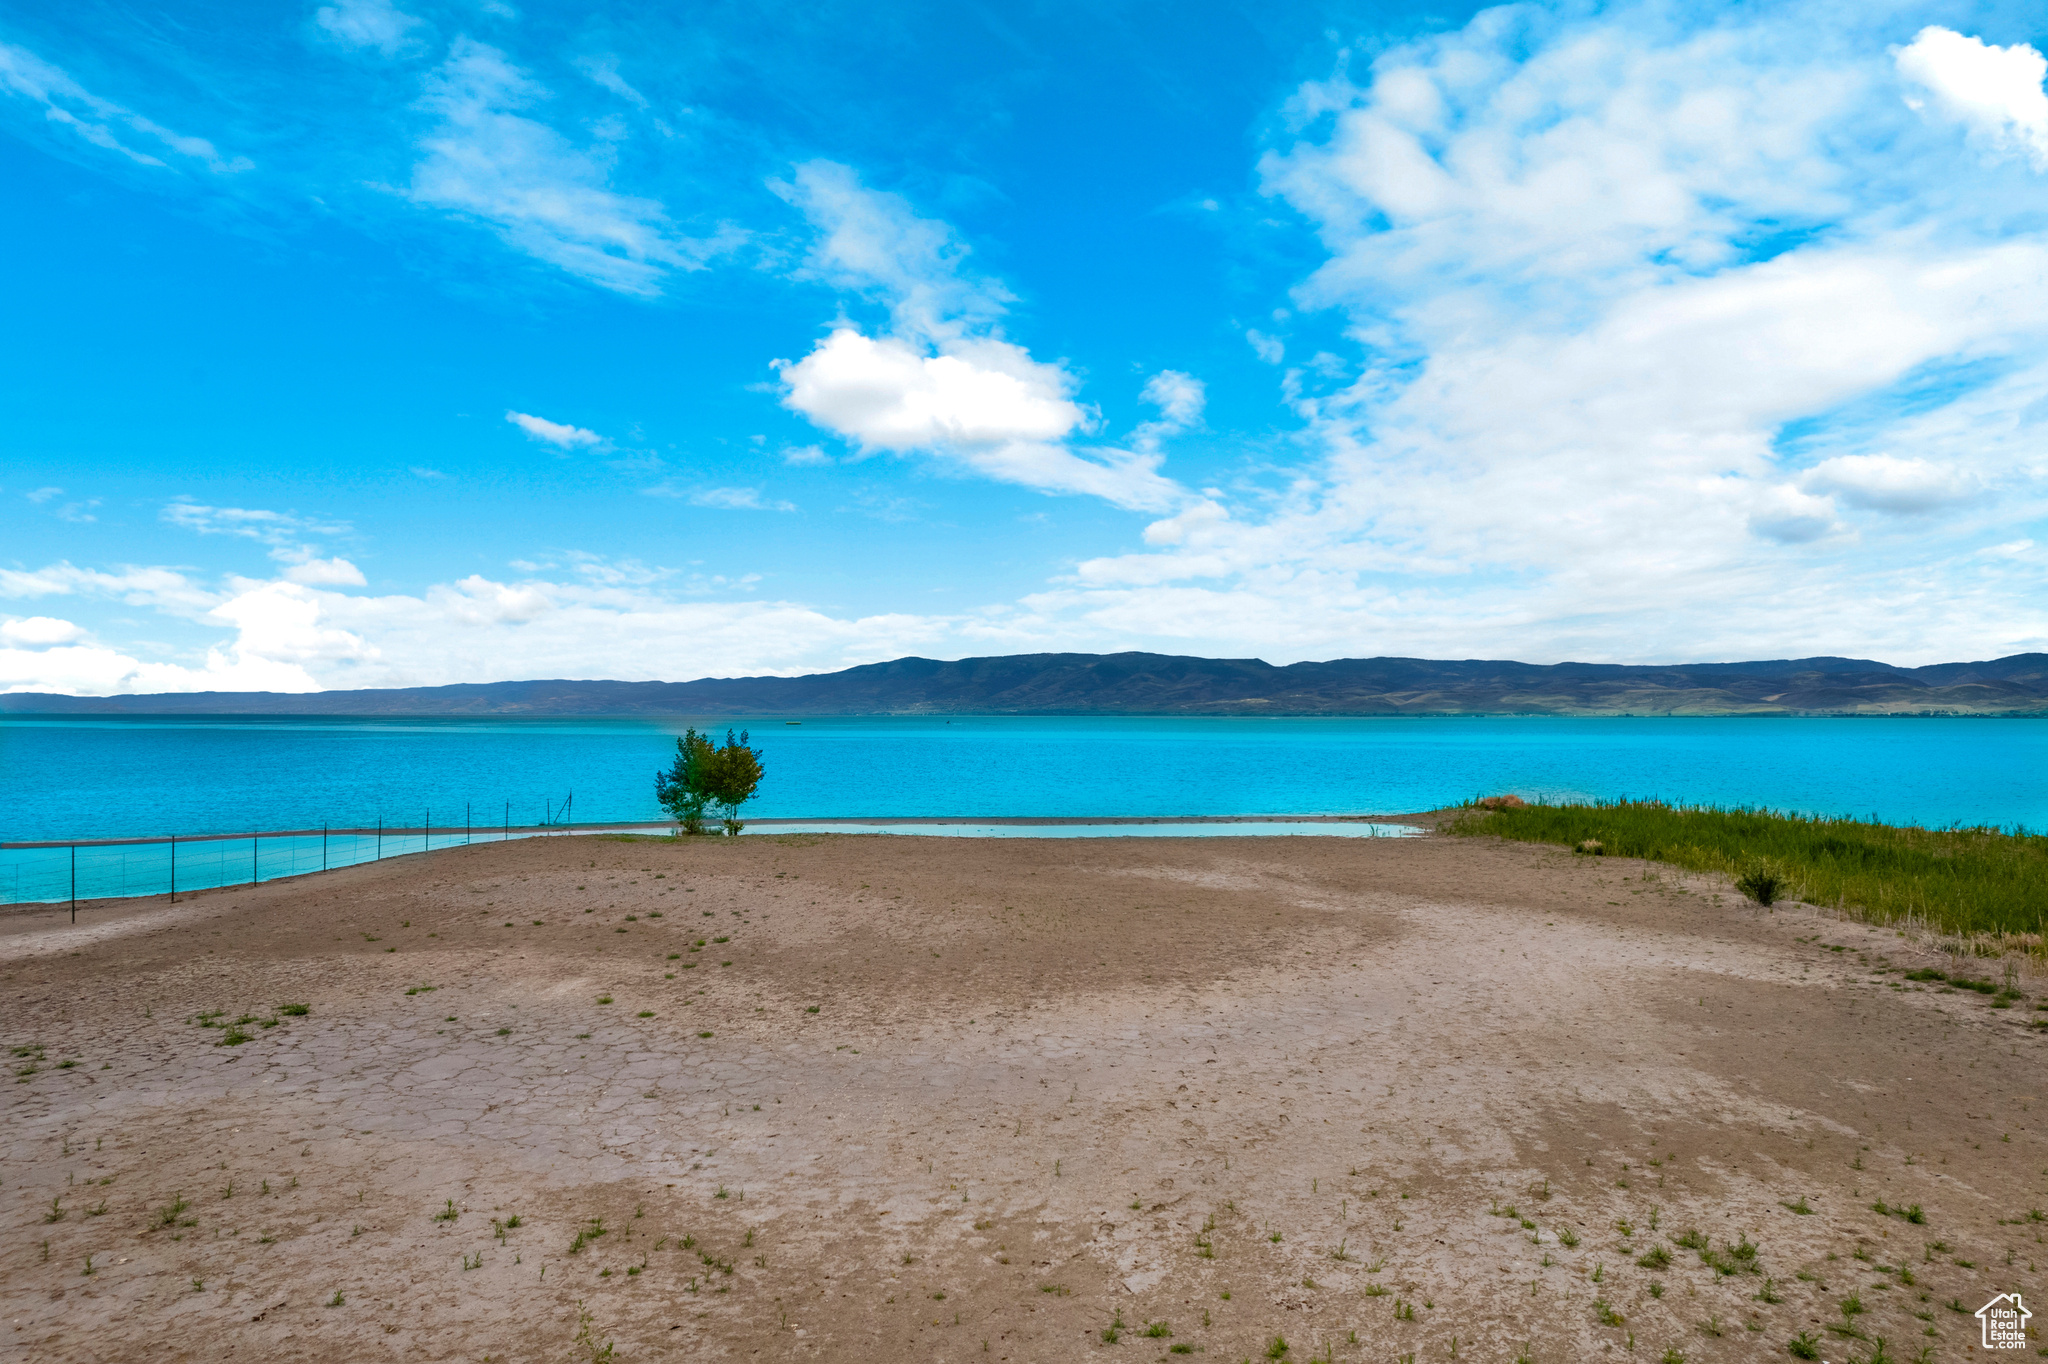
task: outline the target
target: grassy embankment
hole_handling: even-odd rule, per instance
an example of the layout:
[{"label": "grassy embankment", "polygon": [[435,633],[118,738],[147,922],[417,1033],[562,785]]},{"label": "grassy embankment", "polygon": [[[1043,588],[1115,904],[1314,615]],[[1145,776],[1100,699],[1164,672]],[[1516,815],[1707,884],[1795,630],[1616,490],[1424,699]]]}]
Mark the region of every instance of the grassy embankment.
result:
[{"label": "grassy embankment", "polygon": [[1980,829],[1927,829],[1746,810],[1670,806],[1650,801],[1559,805],[1531,804],[1491,810],[1470,806],[1448,827],[1452,833],[1577,846],[1594,840],[1605,855],[1641,858],[1738,878],[1776,877],[1777,896],[1838,909],[1878,923],[1909,923],[1943,934],[2024,940],[2037,953],[2048,949],[2048,837]]}]

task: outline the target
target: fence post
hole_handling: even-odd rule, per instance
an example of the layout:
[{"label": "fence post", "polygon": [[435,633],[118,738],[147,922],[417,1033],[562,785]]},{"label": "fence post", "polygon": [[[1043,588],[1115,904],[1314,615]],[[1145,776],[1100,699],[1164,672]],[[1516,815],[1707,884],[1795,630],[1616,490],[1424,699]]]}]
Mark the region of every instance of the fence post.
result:
[{"label": "fence post", "polygon": [[465,846],[469,845],[471,841],[471,803],[465,802]]},{"label": "fence post", "polygon": [[73,844],[70,848],[70,895],[71,899],[70,912],[71,923],[76,924],[76,848]]},{"label": "fence post", "polygon": [[328,822],[323,822],[323,848],[322,867],[323,873],[328,867]]},{"label": "fence post", "polygon": [[170,839],[170,903],[175,904],[176,900],[176,838],[173,834]]},{"label": "fence post", "polygon": [[260,831],[252,831],[252,887],[259,882],[258,864],[258,854],[260,835]]},{"label": "fence post", "polygon": [[382,824],[381,815],[378,818],[374,860],[381,860],[381,828]]},{"label": "fence post", "polygon": [[504,832],[501,838],[501,842],[509,839],[509,800],[505,805],[505,815]]},{"label": "fence post", "polygon": [[426,820],[423,838],[423,851],[431,851],[431,809],[429,806],[426,811]]}]

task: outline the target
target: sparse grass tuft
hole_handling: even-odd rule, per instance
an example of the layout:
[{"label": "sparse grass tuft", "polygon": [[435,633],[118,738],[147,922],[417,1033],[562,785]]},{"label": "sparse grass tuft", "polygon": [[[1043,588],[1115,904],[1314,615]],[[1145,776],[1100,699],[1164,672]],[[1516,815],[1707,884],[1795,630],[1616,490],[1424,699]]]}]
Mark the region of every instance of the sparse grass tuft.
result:
[{"label": "sparse grass tuft", "polygon": [[1914,919],[1944,931],[1970,933],[2033,933],[2039,929],[2039,907],[2048,891],[2048,835],[2003,833],[1992,829],[1925,829],[1743,809],[1676,807],[1646,800],[1607,803],[1548,805],[1466,811],[1448,827],[1450,832],[1574,846],[1590,838],[1601,842],[1607,855],[1641,858],[1745,878],[1763,864],[1784,879],[1772,897],[1795,896],[1808,902],[1854,909],[1877,923]]}]

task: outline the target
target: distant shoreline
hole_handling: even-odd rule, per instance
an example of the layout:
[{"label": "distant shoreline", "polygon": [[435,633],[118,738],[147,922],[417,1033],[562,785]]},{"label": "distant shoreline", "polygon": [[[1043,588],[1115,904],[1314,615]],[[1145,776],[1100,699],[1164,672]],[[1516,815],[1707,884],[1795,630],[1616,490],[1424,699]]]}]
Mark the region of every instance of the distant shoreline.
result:
[{"label": "distant shoreline", "polygon": [[[745,818],[746,829],[768,829],[823,825],[853,827],[952,826],[1050,827],[1299,823],[1395,823],[1421,825],[1433,823],[1443,812],[1397,814],[1269,814],[1209,816],[917,816],[861,817],[856,816]],[[598,821],[580,824],[503,826],[486,824],[473,826],[476,842],[561,835],[666,834],[678,827],[673,821]],[[257,830],[255,835],[265,839],[380,836],[395,839],[425,835],[424,827],[393,824],[377,826]],[[168,835],[124,838],[33,840],[0,840],[0,849],[99,847],[164,844],[172,841]],[[180,844],[248,840],[251,830],[176,836]],[[436,835],[452,836],[456,826],[434,825]]]},{"label": "distant shoreline", "polygon": [[1262,661],[1126,652],[1013,655],[943,661],[912,657],[810,675],[707,678],[679,682],[552,679],[300,693],[218,692],[87,697],[40,693],[0,694],[0,714],[356,716],[382,718],[601,718],[735,722],[746,719],[1045,717],[1512,717],[1725,718],[1739,715],[2034,716],[2048,714],[2048,652],[1911,667],[1840,657],[1656,665],[1371,657],[1275,665]]}]

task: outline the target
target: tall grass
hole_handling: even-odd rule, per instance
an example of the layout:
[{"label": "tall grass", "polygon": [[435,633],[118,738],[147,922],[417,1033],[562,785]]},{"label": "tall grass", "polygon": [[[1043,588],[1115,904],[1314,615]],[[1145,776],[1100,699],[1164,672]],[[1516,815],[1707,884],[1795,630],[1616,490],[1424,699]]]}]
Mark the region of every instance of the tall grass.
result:
[{"label": "tall grass", "polygon": [[1657,802],[1619,801],[1589,804],[1531,804],[1488,811],[1469,805],[1449,825],[1448,832],[1574,846],[1594,839],[1605,855],[1640,858],[1742,878],[1761,872],[1782,878],[1781,896],[1838,908],[1882,924],[1911,920],[1943,932],[1962,934],[2048,934],[2048,836],[1983,829],[1929,829],[1743,809],[1672,806]]}]

